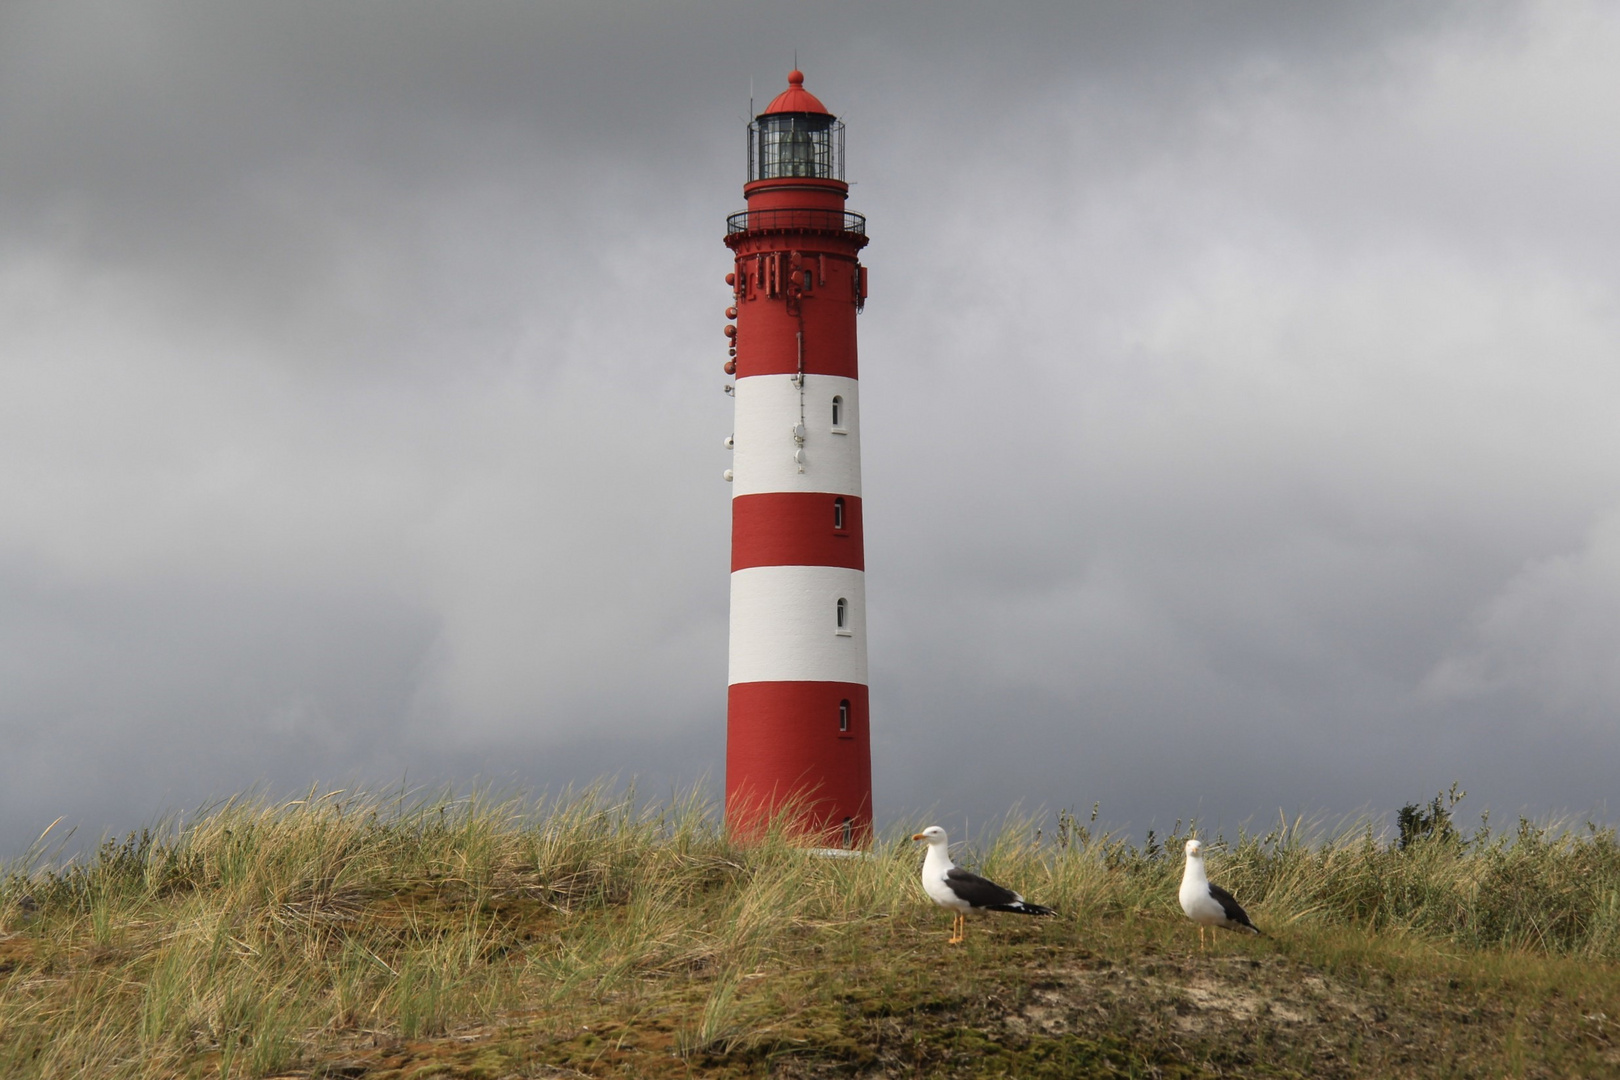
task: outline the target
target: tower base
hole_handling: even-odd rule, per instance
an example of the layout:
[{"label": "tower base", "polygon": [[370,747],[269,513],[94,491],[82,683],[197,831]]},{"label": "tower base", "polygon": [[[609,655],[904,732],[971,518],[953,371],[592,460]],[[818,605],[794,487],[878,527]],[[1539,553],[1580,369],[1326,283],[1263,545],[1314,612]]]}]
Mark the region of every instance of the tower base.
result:
[{"label": "tower base", "polygon": [[864,847],[872,836],[868,687],[862,683],[810,682],[744,682],[729,686],[726,776],[726,825],[733,834],[745,837],[761,835],[778,815],[788,815],[787,826],[812,843],[832,847]]}]

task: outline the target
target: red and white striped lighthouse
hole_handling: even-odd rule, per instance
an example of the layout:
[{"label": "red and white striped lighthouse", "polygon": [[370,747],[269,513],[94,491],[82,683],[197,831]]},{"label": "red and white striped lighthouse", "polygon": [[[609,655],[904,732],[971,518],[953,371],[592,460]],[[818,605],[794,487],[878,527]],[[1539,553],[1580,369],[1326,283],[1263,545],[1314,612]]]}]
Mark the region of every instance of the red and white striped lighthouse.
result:
[{"label": "red and white striped lighthouse", "polygon": [[857,258],[866,241],[864,217],[845,211],[844,125],[803,87],[804,74],[792,71],[789,87],[749,124],[747,210],[730,216],[725,242],[735,253],[733,306],[729,310],[735,404],[732,480],[732,560],[725,814],[730,828],[751,833],[790,800],[804,811],[800,825],[824,842],[854,845],[870,837],[872,820],[856,318],[866,296],[866,275]]}]

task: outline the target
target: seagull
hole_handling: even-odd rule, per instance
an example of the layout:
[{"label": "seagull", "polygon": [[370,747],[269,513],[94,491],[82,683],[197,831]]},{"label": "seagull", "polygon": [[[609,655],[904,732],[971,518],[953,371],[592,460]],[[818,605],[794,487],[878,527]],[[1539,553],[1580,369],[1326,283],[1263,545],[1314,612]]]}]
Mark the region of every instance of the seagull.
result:
[{"label": "seagull", "polygon": [[947,832],[940,827],[932,826],[911,837],[915,841],[926,842],[927,849],[921,872],[924,891],[938,904],[955,912],[952,934],[947,944],[960,944],[965,938],[966,913],[970,911],[1004,911],[1037,916],[1050,916],[1058,914],[1048,907],[1027,902],[1019,894],[990,881],[956,867],[949,857]]},{"label": "seagull", "polygon": [[1206,874],[1203,846],[1197,839],[1189,839],[1185,846],[1186,862],[1179,895],[1181,905],[1187,916],[1199,925],[1201,952],[1204,948],[1205,928],[1218,926],[1259,935],[1260,931],[1253,924],[1247,914],[1230,893],[1209,881]]}]

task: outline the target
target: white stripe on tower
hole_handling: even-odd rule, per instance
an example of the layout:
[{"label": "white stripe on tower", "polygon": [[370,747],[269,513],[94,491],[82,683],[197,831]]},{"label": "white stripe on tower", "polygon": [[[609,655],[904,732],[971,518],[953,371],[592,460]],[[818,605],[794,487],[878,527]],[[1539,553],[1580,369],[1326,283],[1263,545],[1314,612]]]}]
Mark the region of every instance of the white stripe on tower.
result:
[{"label": "white stripe on tower", "polygon": [[[818,681],[867,684],[868,680],[866,640],[864,571],[838,567],[816,566],[761,566],[734,571],[731,577],[731,633],[729,683]],[[839,601],[844,601],[844,627],[837,627]]]},{"label": "white stripe on tower", "polygon": [[[735,385],[734,497],[758,493],[817,491],[860,496],[861,488],[858,380],[844,377],[807,374],[802,398],[794,375],[772,374],[738,378]],[[802,469],[795,455],[794,427],[800,423],[801,401],[805,423]],[[839,400],[840,426],[833,428],[832,415],[835,398]]]}]

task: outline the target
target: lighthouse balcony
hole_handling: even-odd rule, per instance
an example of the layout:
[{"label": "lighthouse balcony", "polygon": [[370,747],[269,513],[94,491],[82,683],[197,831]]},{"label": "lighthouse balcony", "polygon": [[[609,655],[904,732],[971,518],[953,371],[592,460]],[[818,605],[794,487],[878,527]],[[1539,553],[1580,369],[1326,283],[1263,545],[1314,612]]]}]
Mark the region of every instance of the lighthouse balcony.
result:
[{"label": "lighthouse balcony", "polygon": [[847,211],[818,208],[777,207],[742,211],[727,217],[727,238],[749,233],[782,232],[789,231],[852,235],[865,239],[866,223],[863,215]]}]

